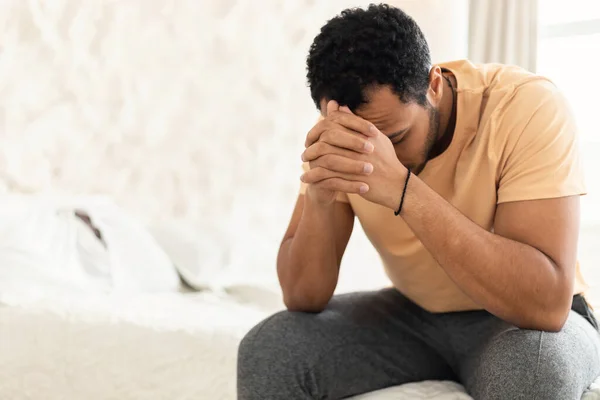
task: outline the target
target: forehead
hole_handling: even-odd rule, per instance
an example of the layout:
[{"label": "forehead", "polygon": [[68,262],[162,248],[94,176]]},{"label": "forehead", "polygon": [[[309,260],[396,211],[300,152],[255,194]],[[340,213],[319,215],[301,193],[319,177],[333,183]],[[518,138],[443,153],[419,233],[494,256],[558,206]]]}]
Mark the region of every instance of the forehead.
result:
[{"label": "forehead", "polygon": [[[388,86],[376,86],[367,90],[366,95],[368,101],[364,104],[354,111],[357,115],[371,122],[383,131],[394,128],[396,129],[402,124],[401,128],[410,126],[417,117],[422,107],[415,103],[404,103],[399,98]],[[327,106],[327,102],[324,98],[321,102],[322,115],[324,114]]]},{"label": "forehead", "polygon": [[366,94],[368,102],[362,105],[356,110],[356,114],[374,124],[380,129],[384,129],[385,127],[398,125],[399,121],[403,121],[406,125],[410,125],[417,116],[421,107],[417,104],[412,102],[408,103],[402,102],[397,95],[391,90],[389,86],[380,86],[369,89]]}]

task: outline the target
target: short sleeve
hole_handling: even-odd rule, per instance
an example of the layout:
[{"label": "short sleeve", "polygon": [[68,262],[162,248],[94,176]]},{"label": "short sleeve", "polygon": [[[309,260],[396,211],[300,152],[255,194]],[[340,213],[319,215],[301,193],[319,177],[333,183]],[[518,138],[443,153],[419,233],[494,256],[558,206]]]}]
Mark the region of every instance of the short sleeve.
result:
[{"label": "short sleeve", "polygon": [[[340,192],[338,192],[336,197],[336,201],[345,202],[345,203],[349,203],[349,199],[346,193]],[[301,183],[299,195],[304,195],[308,186],[306,183],[302,182]],[[302,166],[303,171],[306,172],[310,169],[308,163],[303,163]]]},{"label": "short sleeve", "polygon": [[556,87],[547,81],[530,82],[526,87],[521,88],[505,106],[495,122],[498,140],[497,152],[500,156],[500,166],[497,195],[497,203],[553,198],[585,194],[585,187],[577,139],[577,129],[572,112],[566,100]]}]

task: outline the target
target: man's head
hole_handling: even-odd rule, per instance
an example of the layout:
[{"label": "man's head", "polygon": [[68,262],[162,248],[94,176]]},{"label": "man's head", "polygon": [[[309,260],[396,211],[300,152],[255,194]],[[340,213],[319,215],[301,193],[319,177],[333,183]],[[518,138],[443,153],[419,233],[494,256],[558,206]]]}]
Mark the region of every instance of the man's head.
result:
[{"label": "man's head", "polygon": [[438,107],[441,97],[442,75],[438,67],[432,69],[428,45],[422,32],[414,20],[399,9],[386,5],[372,5],[367,9],[347,9],[324,25],[311,46],[307,60],[307,76],[312,98],[319,109],[325,114],[327,100],[335,100],[341,105],[345,105],[358,115],[376,125],[394,144],[398,158],[408,167],[418,168],[424,164],[433,146],[439,137],[439,116]]}]

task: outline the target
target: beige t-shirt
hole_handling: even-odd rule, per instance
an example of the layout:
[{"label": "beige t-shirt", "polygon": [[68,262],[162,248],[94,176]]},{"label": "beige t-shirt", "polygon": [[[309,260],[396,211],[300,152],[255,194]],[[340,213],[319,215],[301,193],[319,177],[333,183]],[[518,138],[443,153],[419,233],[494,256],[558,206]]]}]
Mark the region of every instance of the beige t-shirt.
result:
[{"label": "beige t-shirt", "polygon": [[[475,65],[468,61],[457,61],[439,65],[454,74],[457,82],[457,116],[454,136],[447,150],[429,162],[418,177],[470,219],[487,230],[492,230],[496,206],[504,202],[552,198],[585,194],[585,190],[576,137],[577,130],[572,113],[564,97],[549,80],[516,67],[493,64]],[[395,217],[391,210],[368,201],[357,195],[340,194],[337,200],[349,202],[369,239],[381,257],[386,273],[397,289],[420,306],[432,312],[462,311],[481,308],[463,293],[447,275],[401,218]],[[582,293],[586,287],[578,266],[574,293]],[[303,185],[301,193],[307,188]]]}]

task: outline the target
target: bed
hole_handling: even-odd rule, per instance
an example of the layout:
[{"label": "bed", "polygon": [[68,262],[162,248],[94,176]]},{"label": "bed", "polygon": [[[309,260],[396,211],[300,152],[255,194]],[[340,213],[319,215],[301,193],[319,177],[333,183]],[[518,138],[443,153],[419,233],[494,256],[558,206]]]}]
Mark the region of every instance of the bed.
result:
[{"label": "bed", "polygon": [[[75,297],[64,296],[6,299],[0,307],[0,399],[212,399],[235,399],[235,371],[237,346],[246,331],[257,322],[281,306],[278,296],[267,290],[249,287],[236,287],[225,293],[181,293]],[[425,382],[387,389],[354,398],[362,400],[422,399],[443,400],[457,400],[470,399],[461,386],[451,382]],[[596,394],[590,393],[586,400],[600,400],[600,385],[596,385]]]},{"label": "bed", "polygon": [[[149,263],[147,258],[129,257],[109,268],[106,281],[116,285],[111,295],[101,291],[72,291],[60,285],[61,259],[51,252],[30,249],[29,253],[36,254],[30,263],[14,263],[23,259],[23,246],[9,246],[11,242],[30,243],[27,238],[37,234],[37,241],[51,244],[40,249],[55,249],[63,223],[71,227],[73,217],[45,219],[56,212],[54,206],[29,207],[20,211],[28,216],[27,224],[10,224],[9,215],[4,216],[5,233],[0,266],[12,266],[4,269],[0,289],[0,399],[225,399],[236,399],[236,358],[239,341],[252,326],[284,306],[275,284],[253,272],[254,283],[211,286],[200,278],[206,276],[193,269],[207,255],[194,253],[195,247],[181,247],[188,239],[178,231],[162,229],[151,235],[131,221],[125,226],[126,219],[113,207],[99,208],[102,203],[87,202],[90,214],[102,229],[103,239],[111,243],[118,239],[130,250],[141,244],[145,255],[153,259],[162,254],[163,263]],[[355,400],[386,400],[401,399],[470,400],[463,387],[453,382],[421,382],[386,389],[355,397]],[[338,287],[345,291],[362,290],[365,282],[354,279],[362,272],[345,268]],[[46,285],[34,285],[36,274],[46,272],[48,266],[39,260],[54,259],[56,279],[44,281]],[[172,265],[191,286],[185,289],[167,279],[177,275]],[[585,400],[600,400],[600,380],[586,395]],[[11,215],[21,215],[12,211],[22,209],[23,199],[13,202],[21,208],[9,209],[7,199],[3,201],[3,211]],[[368,262],[360,259],[360,245],[348,253],[363,266]],[[89,271],[95,265],[82,264],[67,271]],[[11,277],[10,273],[26,269],[31,266],[30,275]],[[583,239],[581,254],[587,258],[590,242]],[[79,224],[75,233],[88,233],[89,225]],[[239,280],[249,281],[250,275],[246,272]],[[351,281],[362,286],[352,288]],[[120,225],[111,224],[112,220],[118,220]],[[587,232],[585,238],[595,237]]]},{"label": "bed", "polygon": [[[270,292],[249,288],[237,288],[228,293],[181,293],[107,297],[103,296],[39,298],[16,302],[8,300],[0,309],[0,399],[212,399],[235,399],[235,371],[237,346],[244,333],[258,321],[277,309],[278,300]],[[433,382],[409,386],[404,390],[368,399],[408,398],[413,399],[468,399],[459,386],[452,383]]]},{"label": "bed", "polygon": [[237,344],[246,331],[266,314],[267,310],[254,303],[243,301],[230,295],[201,293],[173,293],[126,296],[74,298],[41,298],[0,307],[0,399],[235,399],[235,368]]}]

